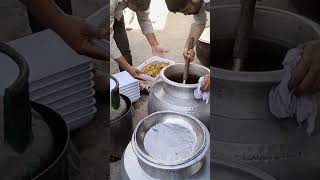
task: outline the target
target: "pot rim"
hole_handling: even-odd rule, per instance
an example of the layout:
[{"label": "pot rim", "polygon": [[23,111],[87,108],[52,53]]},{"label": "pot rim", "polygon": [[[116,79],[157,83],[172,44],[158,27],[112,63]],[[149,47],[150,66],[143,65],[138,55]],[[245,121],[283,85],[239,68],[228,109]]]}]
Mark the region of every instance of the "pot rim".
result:
[{"label": "pot rim", "polygon": [[[258,72],[247,71],[235,72],[237,71],[228,70],[211,66],[210,67],[210,68],[212,72],[211,77],[213,77],[216,79],[221,79],[234,81],[251,82],[280,82],[282,76],[284,72],[284,69],[278,70]],[[262,11],[275,12],[278,14],[283,14],[297,18],[300,21],[304,22],[310,26],[315,32],[319,34],[319,38],[320,36],[320,26],[311,20],[307,18],[297,14],[283,10],[265,6],[257,5],[255,10]],[[239,9],[241,5],[221,5],[213,7],[213,11],[218,9],[229,8],[235,8]]]},{"label": "pot rim", "polygon": [[127,109],[126,113],[123,114],[123,115],[116,119],[112,121],[110,121],[110,124],[116,123],[126,116],[131,112],[132,108],[132,104],[130,98],[129,98],[126,96],[122,94],[119,95],[124,99],[127,104]]},{"label": "pot rim", "polygon": [[211,77],[213,77],[215,79],[219,79],[235,81],[242,82],[280,82],[282,75],[284,72],[284,70],[278,70],[270,71],[258,72],[240,71],[236,71],[228,70],[211,66],[212,72]]},{"label": "pot rim", "polygon": [[136,142],[136,133],[139,126],[144,120],[150,116],[150,115],[145,118],[141,121],[139,123],[136,127],[132,136],[132,138],[131,145],[135,154],[138,158],[139,162],[141,162],[150,167],[153,168],[161,170],[173,170],[175,171],[191,167],[195,164],[203,160],[208,152],[210,147],[210,134],[208,130],[202,122],[196,118],[190,115],[178,112],[170,111],[159,111],[152,114],[151,115],[155,114],[166,113],[173,113],[182,115],[187,116],[195,120],[198,122],[204,132],[204,144],[203,146],[198,153],[194,154],[193,157],[188,159],[188,160],[183,163],[178,164],[174,165],[161,165],[154,162],[146,158],[145,158]]},{"label": "pot rim", "polygon": [[[165,73],[166,69],[171,67],[174,66],[178,66],[183,65],[184,67],[184,63],[175,63],[177,64],[170,65],[164,68],[160,71],[160,76],[163,81],[168,84],[173,86],[183,88],[194,89],[198,87],[198,83],[194,84],[188,84],[178,83],[170,80],[166,77],[164,73]],[[208,71],[208,74],[210,74],[210,69],[204,66],[198,64],[192,63],[190,63],[190,67],[193,66],[197,67],[202,68]]]}]

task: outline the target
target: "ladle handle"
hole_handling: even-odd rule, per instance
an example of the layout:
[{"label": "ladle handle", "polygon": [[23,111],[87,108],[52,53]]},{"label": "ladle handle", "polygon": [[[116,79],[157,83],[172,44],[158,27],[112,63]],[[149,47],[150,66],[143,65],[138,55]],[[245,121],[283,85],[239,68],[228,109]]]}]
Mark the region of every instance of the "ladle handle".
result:
[{"label": "ladle handle", "polygon": [[29,86],[28,82],[29,72],[28,64],[21,55],[12,48],[4,43],[0,43],[0,52],[5,54],[11,58],[17,65],[19,69],[19,74],[17,78],[9,87],[5,89],[4,98],[4,138],[5,142],[9,144],[15,151],[21,153],[25,151],[29,144],[32,139],[32,120],[31,107],[29,99]]},{"label": "ladle handle", "polygon": [[246,59],[248,55],[249,37],[253,24],[253,22],[255,11],[256,0],[241,0],[241,8],[239,22],[236,34],[236,39],[234,44],[233,57],[234,58],[233,63],[233,70],[241,71],[239,70],[241,70],[244,59]]},{"label": "ladle handle", "polygon": [[[183,84],[185,84],[187,80],[189,71],[190,61],[191,60],[185,59],[185,65],[183,77]],[[194,41],[194,37],[191,37],[189,41],[188,50],[192,49],[193,47]]]}]

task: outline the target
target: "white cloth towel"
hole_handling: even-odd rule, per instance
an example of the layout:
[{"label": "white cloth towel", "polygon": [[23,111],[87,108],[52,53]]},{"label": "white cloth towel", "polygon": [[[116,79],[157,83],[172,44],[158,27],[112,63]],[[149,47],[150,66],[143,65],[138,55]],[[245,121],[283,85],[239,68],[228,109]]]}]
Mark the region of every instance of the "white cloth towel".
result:
[{"label": "white cloth towel", "polygon": [[281,119],[284,118],[296,118],[296,119],[300,125],[305,122],[307,123],[307,127],[306,131],[310,136],[314,132],[317,115],[318,107],[317,99],[316,95],[308,95],[297,97],[293,92],[288,89],[288,83],[291,77],[291,73],[292,71],[300,61],[302,57],[303,50],[298,48],[293,49],[289,50],[283,62],[284,69],[285,71],[280,84],[272,88],[269,94],[269,107],[271,112],[277,117]]},{"label": "white cloth towel", "polygon": [[208,104],[210,95],[210,91],[206,91],[206,92],[201,91],[201,87],[203,80],[204,82],[204,77],[200,77],[202,78],[199,78],[198,82],[198,86],[194,91],[194,97],[197,99],[201,99],[207,103],[205,104]]}]

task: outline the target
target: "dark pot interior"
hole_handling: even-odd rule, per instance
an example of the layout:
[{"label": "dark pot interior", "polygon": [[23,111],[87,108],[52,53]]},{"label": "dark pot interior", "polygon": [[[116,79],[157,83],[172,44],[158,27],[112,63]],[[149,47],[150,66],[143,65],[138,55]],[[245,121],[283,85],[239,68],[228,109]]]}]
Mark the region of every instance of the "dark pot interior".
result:
[{"label": "dark pot interior", "polygon": [[[280,70],[283,69],[282,62],[289,48],[285,45],[278,43],[262,39],[252,38],[249,41],[249,47],[248,58],[244,60],[243,69],[242,71],[267,71]],[[232,70],[233,62],[233,53],[234,39],[230,38],[222,38],[220,39],[215,39],[213,45],[213,61],[211,61],[211,65],[215,67],[230,70]]]}]

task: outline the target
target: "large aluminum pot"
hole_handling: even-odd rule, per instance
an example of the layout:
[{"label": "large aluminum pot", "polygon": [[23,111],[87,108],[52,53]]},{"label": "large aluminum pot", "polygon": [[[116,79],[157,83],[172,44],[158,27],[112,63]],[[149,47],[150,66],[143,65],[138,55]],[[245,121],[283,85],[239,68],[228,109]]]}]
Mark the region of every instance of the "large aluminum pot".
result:
[{"label": "large aluminum pot", "polygon": [[192,116],[176,112],[168,111],[161,111],[152,114],[143,119],[136,127],[133,134],[131,142],[134,154],[135,154],[142,169],[150,176],[157,179],[183,179],[191,177],[201,169],[209,153],[210,143],[210,135],[208,129],[199,120]]},{"label": "large aluminum pot", "polygon": [[[198,85],[197,83],[193,84],[182,84],[182,76],[184,69],[184,64],[177,63],[177,64],[169,66],[163,69],[160,74],[162,81],[158,82],[152,87],[151,92],[148,98],[148,113],[151,114],[155,112],[160,111],[169,110],[177,112],[186,113],[194,116],[204,123],[208,128],[208,124],[210,113],[210,101],[207,105],[205,101],[194,99],[194,91]],[[206,75],[210,73],[209,69],[203,66],[195,64],[190,64],[189,74],[195,75],[196,77],[200,77]],[[181,82],[176,82],[169,79],[169,78],[175,76],[181,76]]]},{"label": "large aluminum pot", "polygon": [[[244,162],[264,170],[279,179],[289,180],[310,179],[320,179],[320,157],[318,153],[320,150],[320,136],[316,135],[311,137],[308,136],[303,128],[299,128],[295,120],[280,120],[274,117],[270,112],[268,104],[268,94],[271,87],[279,83],[283,70],[264,71],[256,72],[236,72],[211,66],[213,85],[211,91],[212,103],[211,110],[212,124],[213,157]],[[320,30],[319,26],[307,19],[298,15],[284,11],[271,8],[261,7],[256,8],[255,26],[253,33],[253,37],[272,41],[284,45],[289,48],[308,41],[320,38]],[[216,6],[213,10],[213,14],[215,21],[214,39],[233,37],[237,24],[240,8],[236,5],[234,6]],[[216,50],[222,47],[217,47],[214,47],[213,59],[217,53]],[[253,47],[250,51],[256,51]],[[266,51],[274,48],[270,47]]]}]

